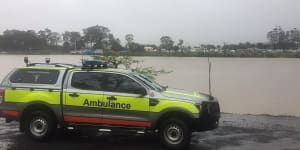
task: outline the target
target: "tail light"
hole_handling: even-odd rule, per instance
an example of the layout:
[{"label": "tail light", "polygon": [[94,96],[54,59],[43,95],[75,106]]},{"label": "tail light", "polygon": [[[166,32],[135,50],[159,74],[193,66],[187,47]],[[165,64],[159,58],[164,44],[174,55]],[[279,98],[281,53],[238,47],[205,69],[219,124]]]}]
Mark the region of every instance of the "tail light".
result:
[{"label": "tail light", "polygon": [[5,91],[5,89],[0,87],[0,103],[1,105],[4,101]]}]

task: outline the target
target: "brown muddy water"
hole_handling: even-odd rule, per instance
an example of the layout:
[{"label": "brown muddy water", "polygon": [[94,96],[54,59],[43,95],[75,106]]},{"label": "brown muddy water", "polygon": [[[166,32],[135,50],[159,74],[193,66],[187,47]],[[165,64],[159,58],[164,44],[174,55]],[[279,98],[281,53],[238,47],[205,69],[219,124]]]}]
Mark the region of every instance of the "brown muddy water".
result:
[{"label": "brown muddy water", "polygon": [[[222,112],[246,114],[259,114],[282,115],[300,116],[300,59],[274,58],[211,58],[212,66],[212,92],[219,100]],[[135,57],[144,61],[143,65],[148,66],[152,66],[158,69],[163,69],[172,71],[172,73],[161,75],[157,77],[157,81],[164,85],[177,88],[197,91],[208,92],[208,67],[207,58],[169,57]],[[0,55],[0,81],[13,67],[24,65],[23,60],[24,55]],[[52,62],[80,64],[80,60],[82,56],[76,55],[29,55],[30,62],[44,62],[45,57],[50,57]],[[85,58],[89,56],[83,56]]]}]

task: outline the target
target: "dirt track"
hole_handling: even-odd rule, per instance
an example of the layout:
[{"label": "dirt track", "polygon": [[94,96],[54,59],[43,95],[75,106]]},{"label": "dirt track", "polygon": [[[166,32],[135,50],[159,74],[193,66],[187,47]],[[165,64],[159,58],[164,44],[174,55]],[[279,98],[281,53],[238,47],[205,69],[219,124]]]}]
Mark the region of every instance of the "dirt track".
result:
[{"label": "dirt track", "polygon": [[[222,114],[222,118],[220,122],[220,127],[213,131],[197,133],[193,134],[190,150],[231,150],[235,149],[238,150],[242,149],[277,150],[300,150],[300,118],[290,117],[280,117],[264,116],[246,115],[226,114]],[[89,137],[84,135],[70,134],[58,134],[50,141],[41,143],[32,141],[22,133],[18,132],[18,124],[15,122],[9,123],[5,123],[4,119],[0,119],[0,150],[25,150],[62,150],[66,149],[77,150],[91,150],[95,149],[108,150],[118,149],[129,150],[158,150],[163,149],[156,138],[147,136],[113,136],[105,135]]]}]

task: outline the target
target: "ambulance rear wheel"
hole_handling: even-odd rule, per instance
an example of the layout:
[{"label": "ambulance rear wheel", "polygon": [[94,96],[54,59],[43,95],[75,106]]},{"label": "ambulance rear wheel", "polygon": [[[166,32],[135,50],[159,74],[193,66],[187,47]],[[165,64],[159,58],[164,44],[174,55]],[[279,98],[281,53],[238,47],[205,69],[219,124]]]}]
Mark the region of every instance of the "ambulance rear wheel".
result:
[{"label": "ambulance rear wheel", "polygon": [[162,122],[161,127],[159,131],[159,134],[162,145],[169,149],[177,149],[175,150],[181,149],[185,149],[189,146],[191,138],[191,132],[189,128],[188,124],[181,120],[176,118],[173,118],[169,119],[165,120],[167,121]]},{"label": "ambulance rear wheel", "polygon": [[39,141],[43,141],[51,137],[55,131],[55,129],[56,125],[54,120],[51,115],[42,111],[32,111],[34,112],[30,112],[25,120],[25,134],[32,138],[33,139]]}]

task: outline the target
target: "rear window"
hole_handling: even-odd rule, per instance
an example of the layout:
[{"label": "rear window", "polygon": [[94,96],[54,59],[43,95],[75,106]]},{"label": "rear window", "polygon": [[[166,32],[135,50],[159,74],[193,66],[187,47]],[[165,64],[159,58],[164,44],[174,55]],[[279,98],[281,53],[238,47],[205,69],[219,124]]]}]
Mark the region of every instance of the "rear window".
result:
[{"label": "rear window", "polygon": [[78,73],[74,73],[73,78],[72,76],[71,86],[78,89],[87,90],[101,91],[103,90],[104,80],[103,75],[102,73],[92,72],[76,72]]},{"label": "rear window", "polygon": [[59,72],[58,70],[54,70],[30,69],[19,69],[14,72],[10,78],[10,81],[13,83],[23,83],[40,84],[55,84],[58,78]]}]

